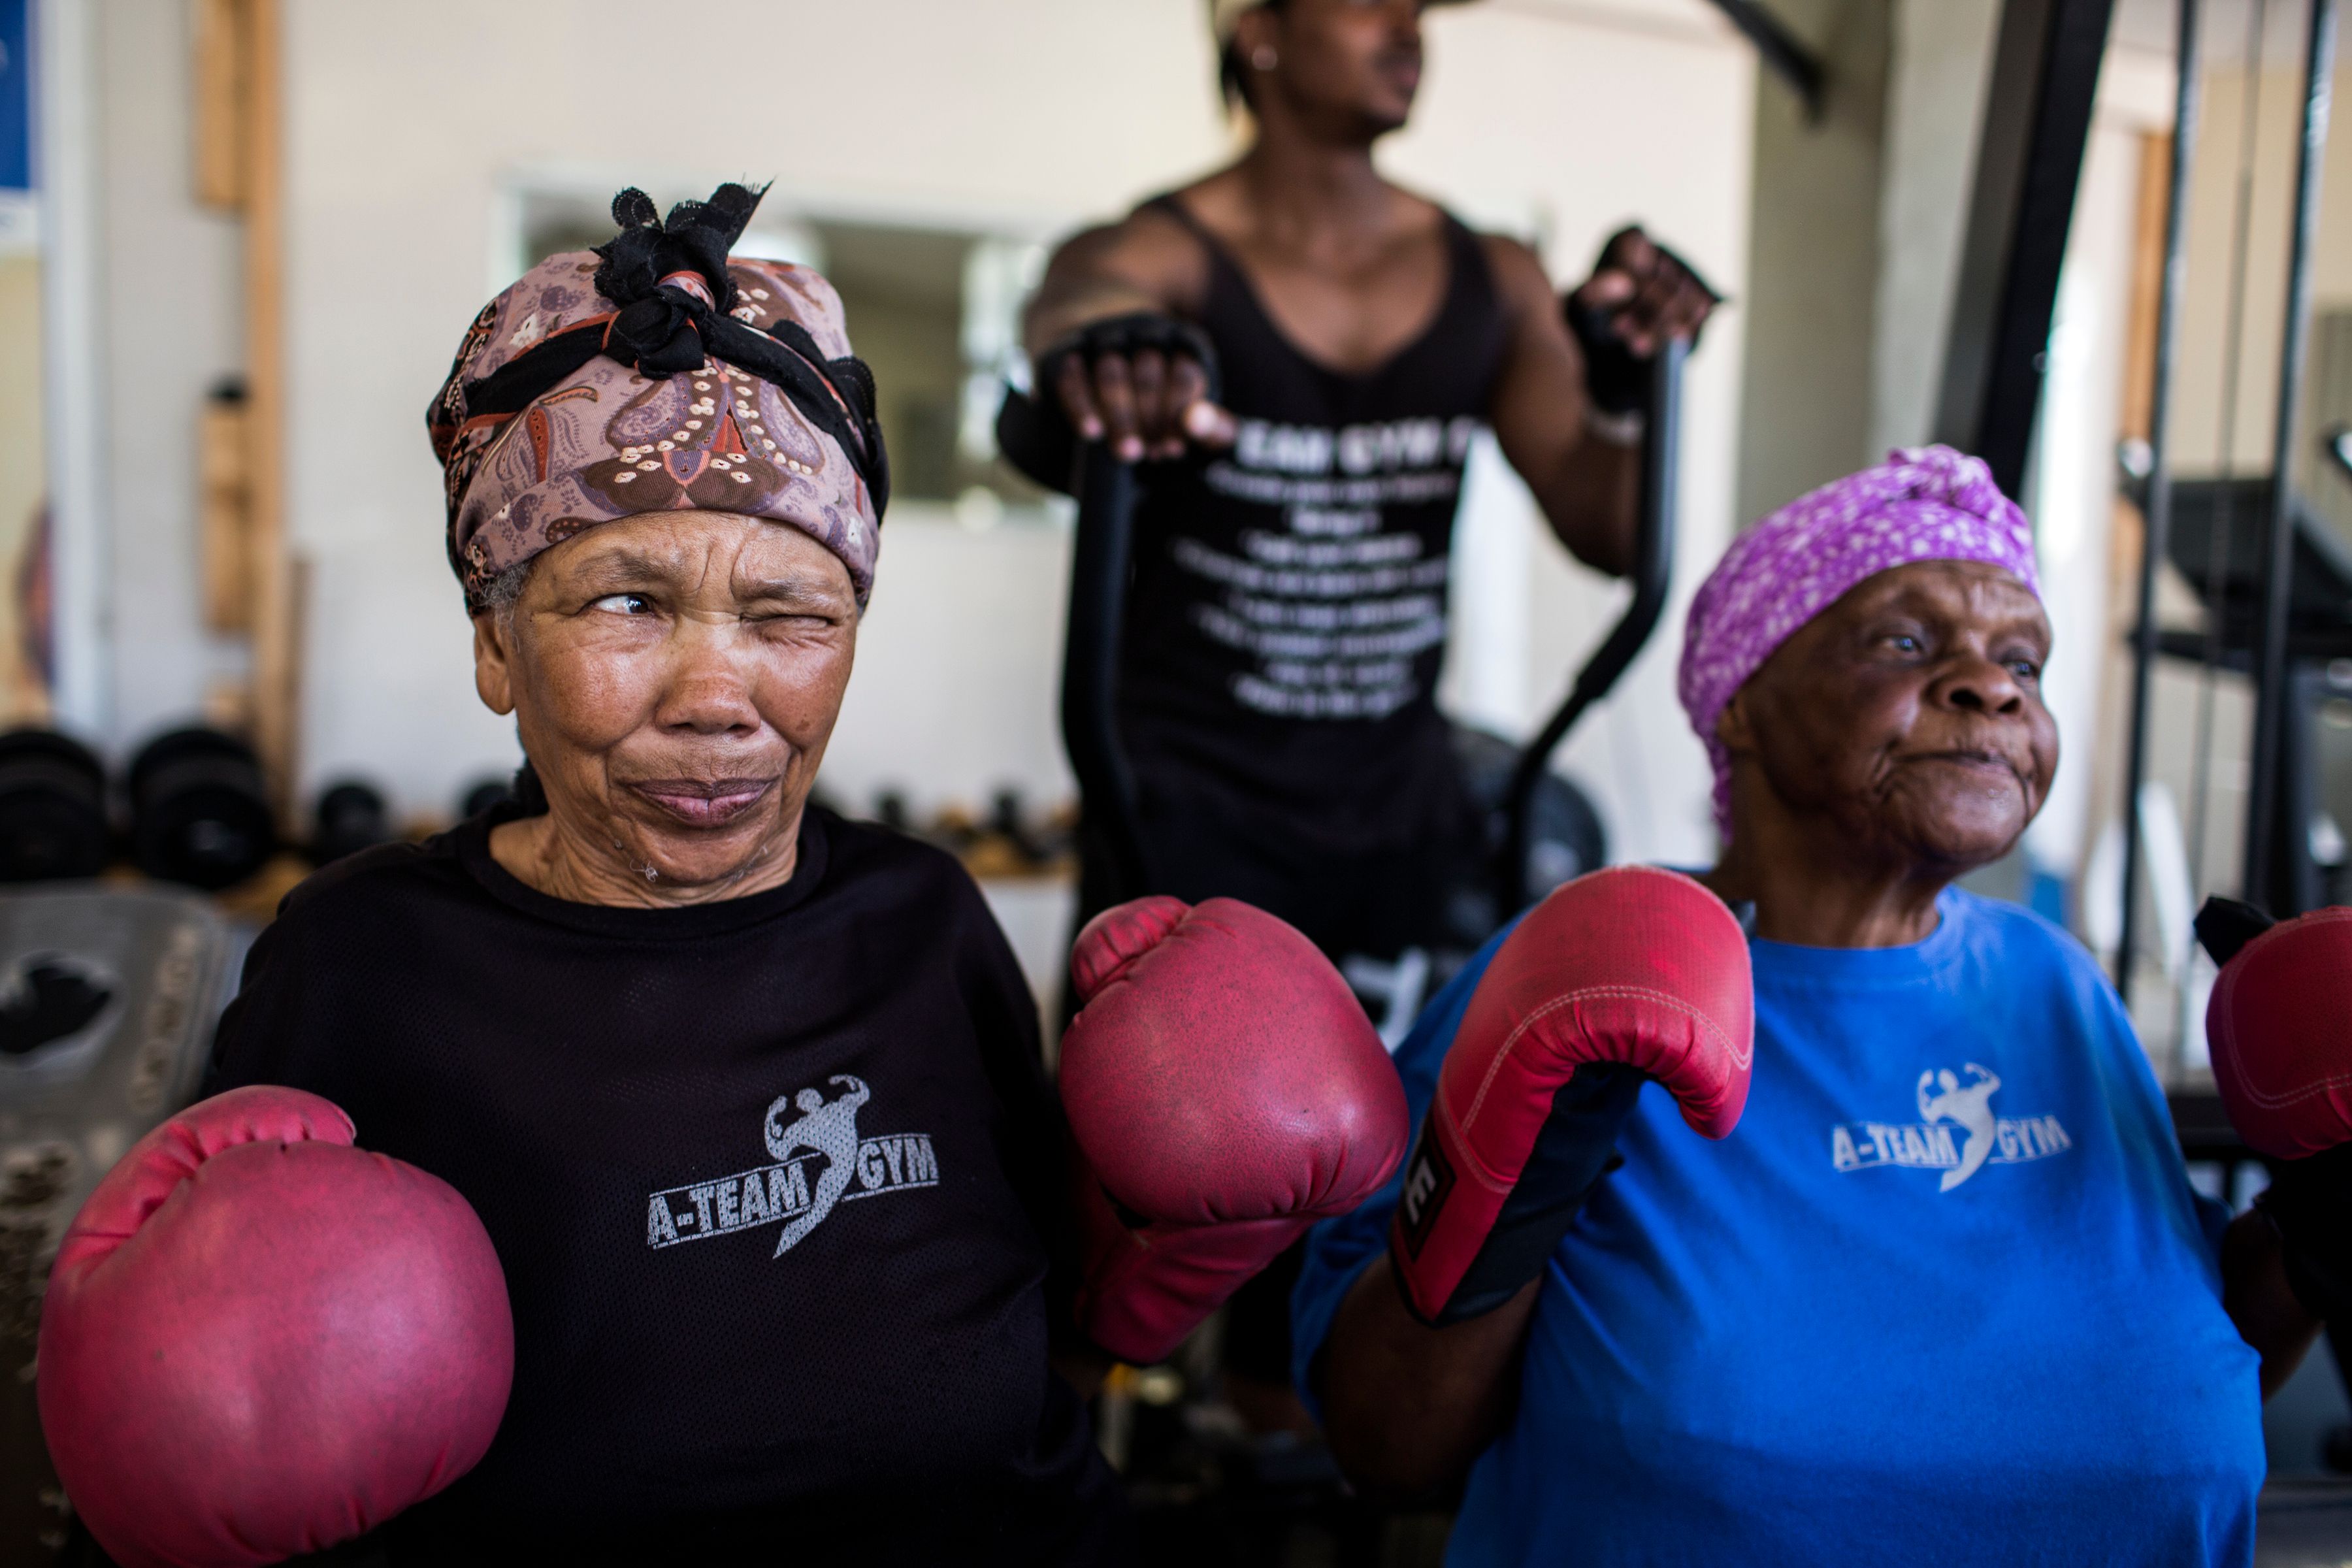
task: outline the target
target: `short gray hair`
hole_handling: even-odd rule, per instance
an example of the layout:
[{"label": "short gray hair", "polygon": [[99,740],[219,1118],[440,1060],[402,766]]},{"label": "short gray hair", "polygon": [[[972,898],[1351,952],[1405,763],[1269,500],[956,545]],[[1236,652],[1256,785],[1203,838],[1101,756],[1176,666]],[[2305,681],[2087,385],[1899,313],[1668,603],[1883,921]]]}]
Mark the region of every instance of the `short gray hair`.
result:
[{"label": "short gray hair", "polygon": [[482,589],[480,598],[484,612],[497,616],[501,626],[511,626],[514,609],[521,595],[531,569],[538,558],[534,555],[506,568],[490,580]]}]

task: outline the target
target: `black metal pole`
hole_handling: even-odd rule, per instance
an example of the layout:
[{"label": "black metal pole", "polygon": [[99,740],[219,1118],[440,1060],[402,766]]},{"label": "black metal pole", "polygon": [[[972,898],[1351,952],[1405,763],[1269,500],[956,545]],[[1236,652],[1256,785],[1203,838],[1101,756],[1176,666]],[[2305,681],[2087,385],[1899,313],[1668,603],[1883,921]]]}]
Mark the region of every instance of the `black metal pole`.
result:
[{"label": "black metal pole", "polygon": [[1991,75],[1986,89],[1970,204],[1945,347],[1945,364],[1934,427],[1937,440],[1983,458],[2004,494],[2020,497],[2042,393],[2056,295],[2092,123],[2114,0],[2003,0]]},{"label": "black metal pole", "polygon": [[2336,40],[2336,0],[2311,0],[2303,120],[2289,262],[2273,449],[2271,505],[2265,526],[2261,568],[2255,677],[2255,718],[2245,845],[2244,897],[2260,907],[2271,898],[2270,871],[2281,833],[2304,830],[2308,825],[2280,822],[2277,809],[2288,691],[2285,658],[2294,522],[2292,467],[2298,407],[2306,370],[2312,244],[2318,219]]},{"label": "black metal pole", "polygon": [[1504,796],[1505,819],[1497,868],[1498,916],[1507,921],[1527,906],[1531,895],[1526,878],[1533,797],[1550,757],[1583,713],[1617,682],[1654,630],[1664,611],[1671,581],[1677,512],[1682,374],[1691,345],[1676,337],[1662,345],[1653,363],[1653,380],[1643,434],[1641,500],[1632,579],[1635,596],[1622,616],[1579,672],[1570,694],[1520,755]]},{"label": "black metal pole", "polygon": [[1717,6],[1738,31],[1755,46],[1765,66],[1795,90],[1805,103],[1808,119],[1818,121],[1824,107],[1827,74],[1821,58],[1759,0],[1713,0]]},{"label": "black metal pole", "polygon": [[2137,586],[2129,740],[2126,757],[2121,934],[2116,962],[2115,984],[2127,1005],[2131,991],[2133,958],[2137,950],[2143,830],[2140,796],[2146,773],[2152,675],[2157,651],[2155,591],[2159,565],[2166,556],[2172,500],[2168,454],[2170,395],[2178,352],[2180,305],[2186,283],[2186,218],[2200,103],[2198,0],[2179,0],[2176,110],[2171,151],[2148,431],[2149,466],[2143,512],[2144,536]]},{"label": "black metal pole", "polygon": [[1119,740],[1116,707],[1116,679],[1130,561],[1135,482],[1132,468],[1118,460],[1105,442],[1095,441],[1082,447],[1076,489],[1079,506],[1074,545],[1061,699],[1064,745],[1080,786],[1082,829],[1108,858],[1117,902],[1150,891],[1143,849],[1133,772]]}]

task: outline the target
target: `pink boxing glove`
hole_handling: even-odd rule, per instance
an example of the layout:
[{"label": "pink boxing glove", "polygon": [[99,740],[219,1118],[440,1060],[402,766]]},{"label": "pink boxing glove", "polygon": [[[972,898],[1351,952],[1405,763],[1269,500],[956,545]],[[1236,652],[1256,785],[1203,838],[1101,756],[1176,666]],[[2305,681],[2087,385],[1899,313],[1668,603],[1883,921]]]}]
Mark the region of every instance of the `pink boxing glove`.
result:
[{"label": "pink boxing glove", "polygon": [[1079,1327],[1102,1348],[1135,1365],[1163,1360],[1215,1308],[1322,1216],[1348,1213],[1390,1177],[1403,1152],[1409,1127],[1402,1084],[1360,1006],[1328,959],[1288,924],[1235,900],[1212,899],[1196,907],[1155,896],[1105,910],[1080,933],[1071,962],[1082,1009],[1064,1037],[1058,1072],[1062,1099],[1083,1162],[1078,1199],[1087,1255],[1077,1306]]},{"label": "pink boxing glove", "polygon": [[478,1217],[455,1189],[413,1166],[352,1147],[352,1124],[332,1102],[292,1089],[253,1086],[199,1102],[152,1131],[102,1179],[67,1232],[46,1289],[37,1351],[37,1402],[48,1447],[65,1490],[100,1543],[125,1568],[243,1568],[321,1549],[360,1535],[446,1486],[481,1459],[502,1417],[512,1375],[512,1329],[502,1269]]}]

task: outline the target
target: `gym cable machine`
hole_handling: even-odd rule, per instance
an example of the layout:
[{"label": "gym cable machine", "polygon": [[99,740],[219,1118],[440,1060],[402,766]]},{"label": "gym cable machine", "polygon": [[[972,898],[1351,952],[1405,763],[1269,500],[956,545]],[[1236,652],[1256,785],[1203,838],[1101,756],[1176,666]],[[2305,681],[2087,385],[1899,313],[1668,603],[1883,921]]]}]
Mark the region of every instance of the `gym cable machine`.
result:
[{"label": "gym cable machine", "polygon": [[[2209,791],[2215,672],[2233,666],[2252,679],[2254,720],[2242,867],[2242,898],[2284,918],[2318,901],[2310,841],[2315,757],[2307,734],[2312,684],[2305,665],[2352,653],[2344,600],[2352,594],[2346,556],[2297,498],[2294,480],[2309,358],[2313,247],[2316,236],[2336,34],[2336,0],[2308,0],[2294,188],[2290,220],[2275,424],[2269,476],[2246,482],[2231,474],[2252,176],[2252,86],[2240,150],[2231,283],[2232,317],[2223,366],[2221,478],[2179,485],[2171,475],[2168,430],[2185,279],[2186,208],[2200,127],[2200,46],[2198,0],[2179,0],[2178,84],[2144,504],[2146,537],[2136,589],[2130,732],[2125,773],[2122,932],[2116,961],[2116,984],[2128,1000],[2139,943],[2138,897],[2144,855],[2142,787],[2147,776],[2155,660],[2167,655],[2196,658],[2203,682],[2194,746],[2198,771],[2191,812],[2191,855],[2201,849]],[[2200,636],[2164,635],[2156,625],[2155,589],[2159,563],[2171,558],[2207,599],[2207,626]],[[2251,552],[2233,535],[2233,501],[2258,499],[2261,525]],[[2266,6],[2254,0],[2248,36],[2248,59],[2258,59]],[[2202,539],[2176,537],[2176,516]],[[2183,559],[2183,542],[2205,546]]]}]

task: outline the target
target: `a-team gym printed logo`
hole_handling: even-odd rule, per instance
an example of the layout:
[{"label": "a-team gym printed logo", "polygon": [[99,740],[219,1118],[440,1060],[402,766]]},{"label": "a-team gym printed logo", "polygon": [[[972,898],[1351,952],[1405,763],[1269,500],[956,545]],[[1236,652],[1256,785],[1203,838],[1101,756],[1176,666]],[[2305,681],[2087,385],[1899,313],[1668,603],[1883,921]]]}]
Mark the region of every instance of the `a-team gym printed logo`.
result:
[{"label": "a-team gym printed logo", "polygon": [[867,1084],[854,1076],[835,1075],[827,1081],[843,1091],[829,1102],[816,1087],[777,1098],[768,1108],[762,1132],[772,1164],[651,1194],[646,1219],[648,1246],[657,1248],[782,1224],[773,1256],[788,1252],[828,1216],[839,1202],[937,1185],[938,1165],[930,1137],[921,1132],[859,1138],[856,1118],[871,1095]]},{"label": "a-team gym printed logo", "polygon": [[2000,1079],[1984,1067],[1969,1062],[1957,1073],[1948,1068],[1922,1072],[1916,1089],[1917,1123],[1866,1121],[1835,1126],[1831,1132],[1833,1166],[1843,1173],[1885,1166],[1941,1171],[1939,1192],[1948,1193],[1969,1180],[1988,1164],[2016,1164],[2054,1156],[2072,1149],[2072,1141],[2054,1115],[2015,1118],[1996,1116],[1990,1101],[2001,1086]]}]

